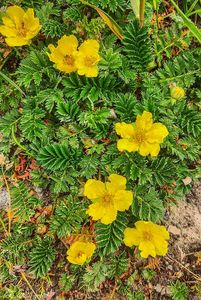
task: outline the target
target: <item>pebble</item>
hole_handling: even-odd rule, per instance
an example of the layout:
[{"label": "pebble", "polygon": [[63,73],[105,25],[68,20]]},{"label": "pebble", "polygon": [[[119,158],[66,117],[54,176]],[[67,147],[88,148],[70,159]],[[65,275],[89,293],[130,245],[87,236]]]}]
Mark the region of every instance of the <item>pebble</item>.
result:
[{"label": "pebble", "polygon": [[1,189],[0,190],[0,209],[6,209],[4,208],[8,207],[9,200],[9,196],[7,190],[3,188]]}]

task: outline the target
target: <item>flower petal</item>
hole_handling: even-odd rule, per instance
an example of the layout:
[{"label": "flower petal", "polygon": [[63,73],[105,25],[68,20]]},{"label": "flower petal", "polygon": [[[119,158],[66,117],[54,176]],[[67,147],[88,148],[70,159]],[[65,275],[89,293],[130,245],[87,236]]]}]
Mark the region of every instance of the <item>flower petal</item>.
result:
[{"label": "flower petal", "polygon": [[109,181],[114,185],[115,185],[116,188],[115,191],[120,190],[125,190],[126,188],[126,183],[127,181],[125,177],[117,174],[111,174],[109,177]]},{"label": "flower petal", "polygon": [[30,44],[30,40],[24,39],[26,38],[13,37],[9,37],[5,39],[6,42],[8,46],[12,47],[17,46],[21,46]]},{"label": "flower petal", "polygon": [[142,256],[140,257],[147,258],[150,254],[152,257],[156,257],[156,252],[155,247],[153,243],[149,241],[141,241],[139,245],[139,250],[141,251],[140,255]]},{"label": "flower petal", "polygon": [[166,241],[159,236],[158,235],[155,239],[154,237],[154,242],[156,253],[157,255],[164,256],[167,254],[168,250],[168,245],[167,241]]},{"label": "flower petal", "polygon": [[106,224],[106,225],[110,224],[114,221],[116,220],[117,215],[117,211],[114,207],[113,205],[108,205],[105,209],[104,215],[101,219],[101,223]]},{"label": "flower petal", "polygon": [[78,41],[76,37],[73,35],[68,36],[64,35],[58,42],[58,48],[59,50],[64,56],[69,54],[73,55],[73,53],[76,49],[77,50],[78,45]]},{"label": "flower petal", "polygon": [[132,203],[133,199],[133,193],[130,191],[121,190],[117,191],[114,197],[114,204],[115,208],[119,211],[124,211],[128,209]]},{"label": "flower petal", "polygon": [[89,199],[97,199],[104,195],[105,191],[105,184],[102,182],[98,180],[93,179],[89,179],[85,184],[84,189],[84,196],[85,196]]},{"label": "flower petal", "polygon": [[120,152],[127,150],[129,152],[137,151],[139,148],[139,144],[137,144],[137,143],[133,141],[129,141],[128,139],[121,139],[117,141],[117,147]]},{"label": "flower petal", "polygon": [[147,139],[149,143],[162,143],[164,139],[169,133],[165,125],[164,125],[160,123],[154,123],[151,128],[147,134]]},{"label": "flower petal", "polygon": [[98,52],[100,47],[99,43],[98,42],[98,41],[91,39],[89,39],[85,41],[80,45],[79,50],[80,51],[85,52],[87,54],[91,53],[91,51],[96,52]]},{"label": "flower petal", "polygon": [[92,203],[94,204],[89,205],[88,210],[85,212],[90,216],[91,216],[94,221],[100,220],[104,215],[105,211],[105,207],[104,207],[98,202],[96,203]]},{"label": "flower petal", "polygon": [[139,154],[143,156],[146,156],[150,154],[151,148],[151,144],[149,144],[149,143],[145,141],[146,142],[141,143],[141,144],[139,148]]},{"label": "flower petal", "polygon": [[97,77],[98,75],[98,67],[96,66],[90,68],[86,68],[85,72],[85,76],[90,78],[91,77]]},{"label": "flower petal", "polygon": [[116,123],[115,126],[116,133],[122,137],[123,138],[131,138],[133,137],[135,132],[134,127],[132,124],[127,124],[124,122],[120,122],[122,123]]},{"label": "flower petal", "polygon": [[136,129],[145,130],[149,130],[151,127],[153,123],[152,117],[152,113],[145,111],[144,111],[142,115],[138,115],[136,119]]},{"label": "flower petal", "polygon": [[129,227],[125,229],[124,234],[124,241],[125,245],[129,246],[127,247],[132,247],[134,244],[135,246],[139,245],[142,237],[140,233],[141,232],[139,232],[134,228],[129,228]]},{"label": "flower petal", "polygon": [[16,37],[17,33],[17,32],[16,28],[6,26],[2,25],[1,27],[0,25],[0,32],[3,36],[10,37]]},{"label": "flower petal", "polygon": [[20,26],[23,19],[23,17],[25,13],[25,11],[20,7],[16,5],[12,6],[11,6],[7,8],[6,13],[14,22],[17,26]]}]

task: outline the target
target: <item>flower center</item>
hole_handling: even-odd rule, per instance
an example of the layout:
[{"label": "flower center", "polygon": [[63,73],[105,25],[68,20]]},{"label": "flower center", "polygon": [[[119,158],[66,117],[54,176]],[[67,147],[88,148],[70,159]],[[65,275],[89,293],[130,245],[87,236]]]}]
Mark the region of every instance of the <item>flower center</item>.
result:
[{"label": "flower center", "polygon": [[24,22],[22,22],[20,27],[18,29],[18,36],[23,37],[25,37],[27,32],[27,30],[26,30]]},{"label": "flower center", "polygon": [[77,255],[77,258],[79,258],[83,256],[84,252],[80,251],[79,251]]},{"label": "flower center", "polygon": [[104,203],[105,205],[108,204],[112,202],[112,195],[111,195],[108,193],[106,193],[102,198],[103,205]]},{"label": "flower center", "polygon": [[146,241],[151,241],[152,239],[152,234],[150,232],[146,231],[144,231],[143,234],[143,239]]},{"label": "flower center", "polygon": [[143,143],[145,140],[146,139],[145,134],[143,131],[140,131],[136,133],[135,138],[138,143]]},{"label": "flower center", "polygon": [[65,59],[65,64],[66,62],[68,66],[69,65],[73,66],[75,61],[73,56],[71,55],[67,55],[63,58]]},{"label": "flower center", "polygon": [[96,57],[92,56],[86,56],[85,59],[85,66],[90,67],[94,66],[94,64],[95,66],[98,61]]}]

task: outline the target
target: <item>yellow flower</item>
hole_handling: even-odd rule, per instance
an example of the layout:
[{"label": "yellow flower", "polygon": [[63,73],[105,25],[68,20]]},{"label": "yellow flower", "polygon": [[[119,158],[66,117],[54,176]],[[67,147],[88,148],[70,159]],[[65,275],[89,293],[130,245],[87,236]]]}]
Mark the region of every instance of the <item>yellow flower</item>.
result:
[{"label": "yellow flower", "polygon": [[115,129],[118,135],[119,135],[123,138],[117,141],[117,147],[120,152],[126,150],[130,152],[138,151],[140,155],[145,156],[151,154],[151,156],[157,156],[160,150],[160,145],[163,141],[165,137],[169,134],[166,126],[160,123],[153,123],[152,114],[149,112],[144,111],[142,115],[138,115],[135,124],[128,124],[123,122],[115,124]]},{"label": "yellow flower", "polygon": [[117,215],[117,211],[124,211],[128,209],[132,203],[133,197],[133,193],[130,191],[126,191],[126,178],[122,176],[115,174],[111,174],[109,177],[109,182],[104,183],[98,180],[90,179],[86,182],[84,189],[84,195],[94,203],[90,205],[86,213],[94,219],[92,220],[100,220],[104,224],[110,224],[116,219]]},{"label": "yellow flower", "polygon": [[178,86],[175,86],[171,88],[170,91],[171,97],[177,100],[178,100],[184,97],[185,96],[185,92],[183,88]]},{"label": "yellow flower", "polygon": [[3,22],[3,24],[0,28],[0,33],[4,36],[6,37],[5,40],[8,46],[14,47],[15,46],[21,46],[25,45],[30,44],[32,38],[36,36],[40,30],[41,26],[38,18],[34,17],[34,10],[30,7],[26,12],[20,7],[15,5],[7,8],[6,12],[6,16],[2,18]]},{"label": "yellow flower", "polygon": [[165,227],[160,225],[155,224],[149,221],[150,222],[144,221],[139,221],[135,223],[136,228],[126,228],[124,232],[124,242],[127,246],[131,247],[134,246],[138,246],[138,247],[141,252],[142,253],[140,253],[143,258],[147,258],[150,255],[154,257],[157,255],[162,256],[166,255],[168,250],[168,245],[167,240],[169,240],[169,234]]},{"label": "yellow flower", "polygon": [[77,241],[73,243],[67,252],[67,258],[70,263],[74,264],[83,265],[87,260],[91,258],[96,248],[95,244],[90,242],[87,242]]},{"label": "yellow flower", "polygon": [[51,44],[47,47],[49,48],[51,52],[48,56],[50,60],[51,61],[55,63],[55,68],[65,73],[70,73],[77,70],[77,68],[75,64],[75,58],[77,51],[78,43],[77,38],[73,35],[68,36],[64,35],[59,41],[58,39],[58,46],[55,48],[53,44]]},{"label": "yellow flower", "polygon": [[84,75],[87,77],[97,77],[98,75],[98,67],[97,65],[100,60],[100,57],[98,53],[99,49],[99,43],[95,40],[90,39],[85,41],[84,41],[79,48],[76,59],[76,65],[78,70],[77,71],[79,75]]}]

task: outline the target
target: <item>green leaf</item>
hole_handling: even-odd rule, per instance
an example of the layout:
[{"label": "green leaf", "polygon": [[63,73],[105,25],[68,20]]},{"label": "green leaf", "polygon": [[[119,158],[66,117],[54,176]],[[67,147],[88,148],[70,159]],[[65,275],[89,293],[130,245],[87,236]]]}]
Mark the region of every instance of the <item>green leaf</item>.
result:
[{"label": "green leaf", "polygon": [[126,228],[127,219],[125,215],[126,214],[120,214],[120,212],[116,220],[112,223],[108,225],[103,224],[101,223],[97,223],[96,228],[96,239],[97,245],[102,256],[103,255],[104,256],[114,252],[118,249],[122,242],[124,229]]},{"label": "green leaf", "polygon": [[183,20],[184,23],[186,27],[188,27],[191,32],[195,38],[199,41],[200,44],[201,42],[201,32],[199,28],[185,15],[174,1],[175,0],[170,0],[170,1],[172,4],[176,9],[179,14]]},{"label": "green leaf", "polygon": [[52,246],[52,242],[51,238],[47,237],[42,240],[39,240],[35,246],[33,248],[29,256],[30,260],[29,264],[30,268],[29,270],[34,273],[37,278],[45,276],[50,269],[55,259],[55,250]]},{"label": "green leaf", "polygon": [[139,20],[140,5],[140,0],[130,0],[133,11],[137,19],[138,18]]},{"label": "green leaf", "polygon": [[69,196],[67,200],[60,203],[51,219],[51,223],[50,230],[54,233],[56,233],[59,238],[61,238],[71,234],[73,231],[73,233],[78,232],[81,227],[81,224],[83,220],[86,216],[85,212],[86,208],[83,203],[79,202],[77,202]]},{"label": "green leaf", "polygon": [[77,149],[73,149],[66,145],[58,144],[52,144],[54,145],[49,145],[40,149],[40,150],[37,157],[37,161],[44,167],[51,170],[63,170],[75,164],[79,156],[79,153]]},{"label": "green leaf", "polygon": [[140,28],[140,27],[137,20],[126,27],[126,31],[124,33],[124,37],[123,42],[124,46],[124,50],[129,60],[131,66],[138,72],[144,72],[148,70],[148,66],[149,64],[152,60],[152,53],[151,40],[150,40],[147,27]]},{"label": "green leaf", "polygon": [[149,220],[155,222],[163,219],[164,213],[164,207],[162,202],[159,198],[158,193],[152,189],[148,190],[150,191],[145,191],[145,187],[138,187],[136,191],[136,195],[134,196],[134,200],[132,204],[132,212],[134,216],[141,220]]}]

